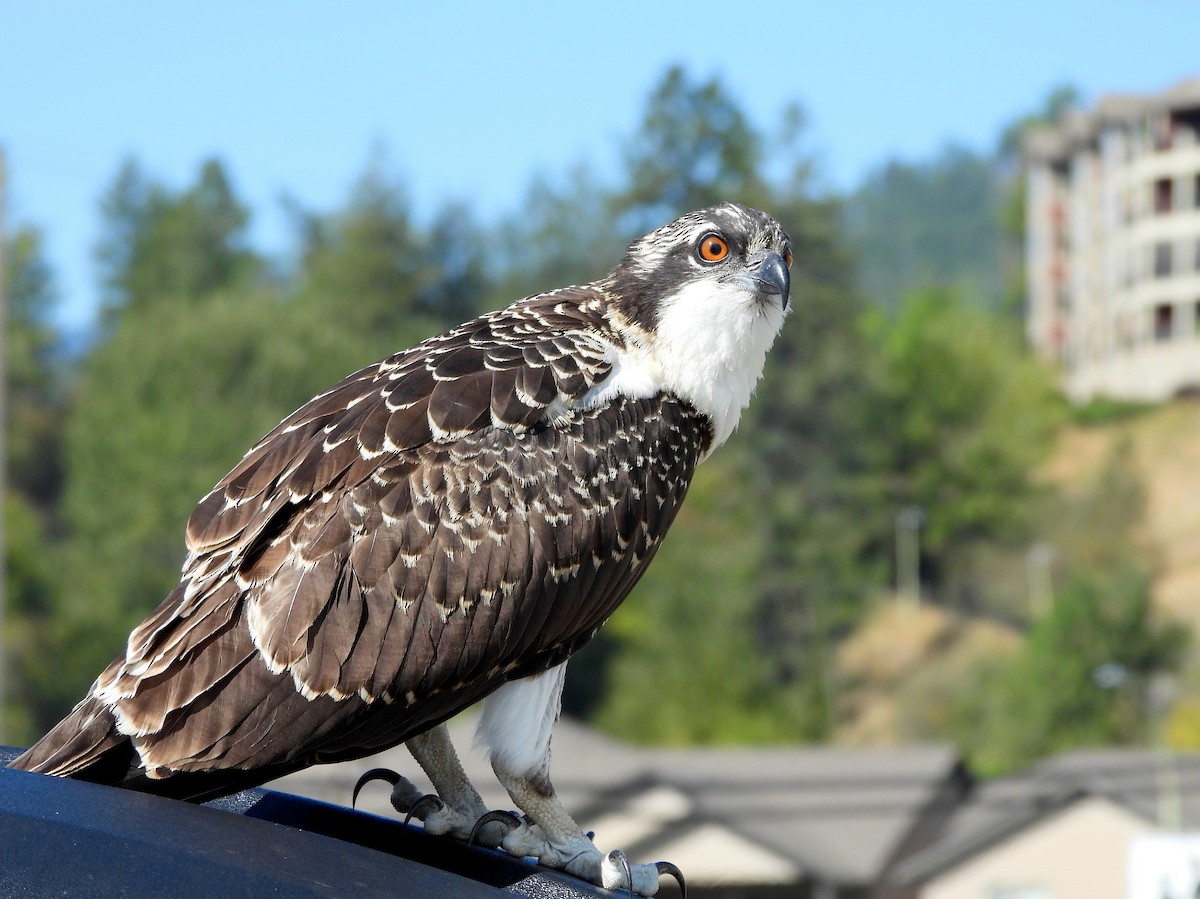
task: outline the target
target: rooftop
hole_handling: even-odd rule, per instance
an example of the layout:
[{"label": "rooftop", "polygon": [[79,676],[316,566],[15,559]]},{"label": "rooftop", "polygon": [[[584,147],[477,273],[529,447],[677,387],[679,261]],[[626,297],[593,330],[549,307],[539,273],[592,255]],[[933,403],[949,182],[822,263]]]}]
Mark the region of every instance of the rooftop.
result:
[{"label": "rooftop", "polygon": [[1113,94],[1102,96],[1091,110],[1068,113],[1060,123],[1033,128],[1024,139],[1024,152],[1029,159],[1046,161],[1064,157],[1075,147],[1085,145],[1093,141],[1103,128],[1110,125],[1131,125],[1148,115],[1161,112],[1171,112],[1200,109],[1200,77],[1183,81],[1163,91],[1150,94]]},{"label": "rooftop", "polygon": [[1075,751],[1049,758],[1024,773],[983,783],[950,820],[943,837],[925,850],[918,852],[897,867],[897,877],[903,882],[919,882],[999,842],[1045,816],[1088,796],[1104,797],[1150,823],[1172,830],[1200,828],[1200,754],[1178,754],[1126,748]]},{"label": "rooftop", "polygon": [[[585,829],[594,830],[601,848],[620,848],[640,860],[668,859],[682,867],[690,884],[749,883],[794,883],[812,879],[841,884],[871,884],[879,878],[919,819],[938,801],[948,783],[967,779],[955,750],[942,746],[866,749],[825,747],[638,749],[608,738],[566,718],[554,730],[552,778],[563,803]],[[423,789],[432,789],[405,749],[399,747],[368,760],[316,767],[279,779],[272,787],[334,803],[347,804],[358,776],[371,766],[393,767]],[[511,808],[480,749],[471,749],[473,721],[461,718],[449,726],[467,772],[490,808]],[[386,785],[364,789],[358,805],[366,810],[391,815]]]}]

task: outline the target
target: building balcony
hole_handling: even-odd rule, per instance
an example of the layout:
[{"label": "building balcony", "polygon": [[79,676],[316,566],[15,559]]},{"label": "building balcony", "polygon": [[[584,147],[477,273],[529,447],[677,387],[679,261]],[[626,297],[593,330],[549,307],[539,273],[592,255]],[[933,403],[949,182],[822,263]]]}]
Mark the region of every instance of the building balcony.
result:
[{"label": "building balcony", "polygon": [[1151,245],[1161,242],[1185,241],[1189,239],[1200,239],[1200,208],[1193,207],[1178,209],[1166,213],[1141,217],[1128,225],[1115,230],[1122,236],[1136,245]]},{"label": "building balcony", "polygon": [[1175,272],[1169,276],[1142,281],[1117,294],[1114,299],[1125,308],[1149,309],[1160,303],[1167,302],[1175,303],[1200,300],[1200,272],[1194,271]]},{"label": "building balcony", "polygon": [[1174,179],[1193,175],[1200,171],[1200,145],[1193,144],[1188,146],[1175,148],[1168,151],[1146,154],[1133,159],[1128,165],[1130,183],[1146,183],[1168,178]]}]

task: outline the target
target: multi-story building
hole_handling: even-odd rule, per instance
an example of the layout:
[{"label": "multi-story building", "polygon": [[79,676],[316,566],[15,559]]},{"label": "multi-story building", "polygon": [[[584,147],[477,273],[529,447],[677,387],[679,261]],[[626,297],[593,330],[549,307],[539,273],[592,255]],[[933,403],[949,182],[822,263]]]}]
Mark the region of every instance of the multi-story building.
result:
[{"label": "multi-story building", "polygon": [[1200,388],[1200,81],[1198,77],[1155,95],[1108,95],[1087,113],[1072,114],[1056,126],[1033,130],[1024,143],[1028,174],[1027,212],[1028,334],[1034,349],[1060,366],[1066,393],[1077,402],[1100,396],[1153,401]]}]

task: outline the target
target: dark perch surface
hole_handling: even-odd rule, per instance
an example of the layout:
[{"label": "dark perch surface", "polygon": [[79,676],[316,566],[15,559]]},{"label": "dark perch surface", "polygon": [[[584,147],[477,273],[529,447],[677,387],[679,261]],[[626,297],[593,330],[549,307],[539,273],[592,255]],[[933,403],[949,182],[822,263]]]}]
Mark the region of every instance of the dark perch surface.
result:
[{"label": "dark perch surface", "polygon": [[418,827],[271,790],[247,790],[202,806],[127,790],[4,768],[20,751],[0,746],[0,899],[82,895],[96,898],[158,895],[186,899],[210,899],[215,895],[259,899],[267,894],[294,897],[483,897],[505,895],[567,899],[613,895],[588,884],[499,853],[425,835]]}]

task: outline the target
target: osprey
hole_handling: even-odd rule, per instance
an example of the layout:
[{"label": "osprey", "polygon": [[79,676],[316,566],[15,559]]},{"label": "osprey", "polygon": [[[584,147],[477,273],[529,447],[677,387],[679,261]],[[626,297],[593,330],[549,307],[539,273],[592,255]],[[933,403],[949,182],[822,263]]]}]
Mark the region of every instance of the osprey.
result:
[{"label": "osprey", "polygon": [[[604,885],[652,895],[667,864],[630,865],[619,852],[602,854],[561,806],[549,779],[549,748],[568,658],[594,635],[643,574],[680,507],[696,466],[733,432],[787,311],[792,247],[780,224],[763,212],[728,203],[692,212],[634,242],[606,278],[519,300],[363,369],[307,403],[268,433],[200,503],[187,524],[187,554],[180,581],[66,719],[13,763],[14,767],[129,787],[197,801],[243,789],[312,764],[360,758],[405,741],[439,794],[422,798],[410,782],[391,773],[393,805],[422,819],[428,830],[479,840]],[[444,721],[482,699],[479,735],[496,774],[526,818],[509,820],[488,811],[457,760]]]}]

